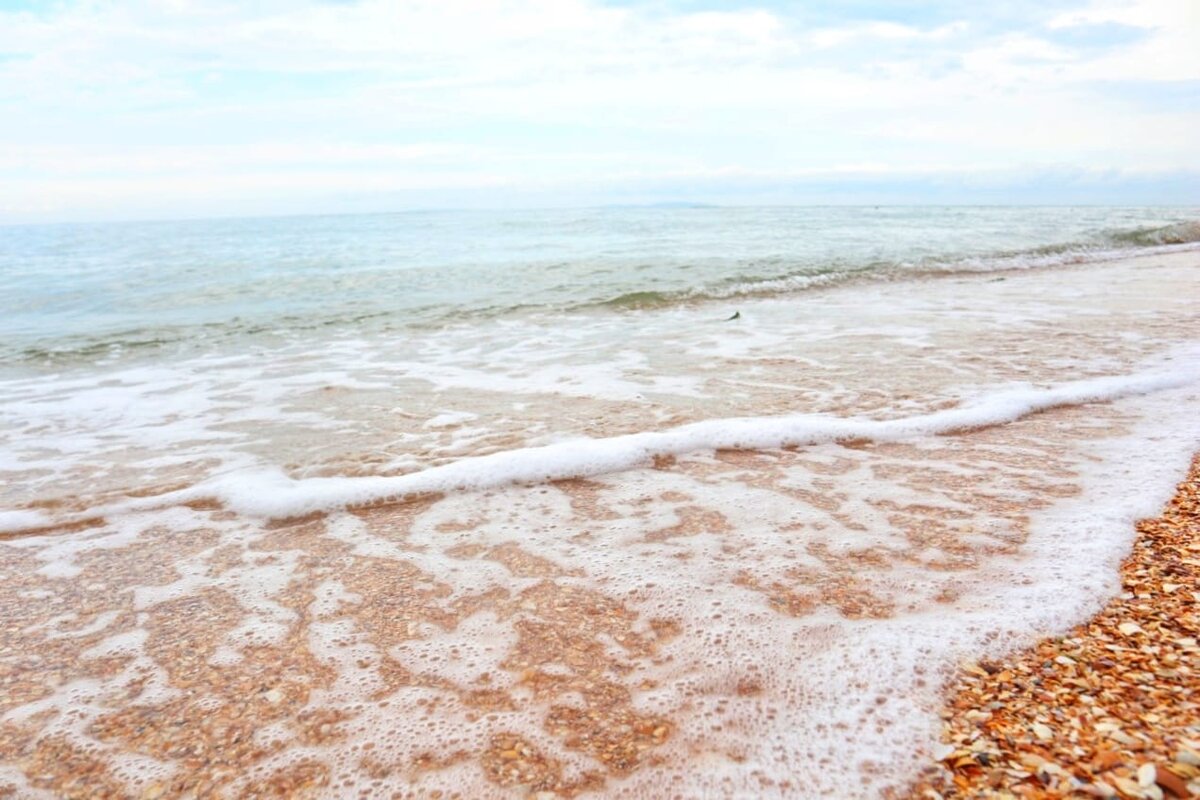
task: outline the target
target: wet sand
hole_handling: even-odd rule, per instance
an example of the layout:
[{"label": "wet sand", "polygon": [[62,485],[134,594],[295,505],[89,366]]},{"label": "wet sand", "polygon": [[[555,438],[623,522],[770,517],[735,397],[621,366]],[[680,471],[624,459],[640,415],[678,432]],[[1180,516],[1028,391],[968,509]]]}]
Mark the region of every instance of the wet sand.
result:
[{"label": "wet sand", "polygon": [[1123,592],[1088,623],[1009,658],[966,666],[949,693],[943,738],[949,751],[912,794],[918,798],[1097,797],[1153,798],[1200,796],[1200,455],[1161,516],[1138,523],[1138,537],[1121,570]]},{"label": "wet sand", "polygon": [[[808,546],[820,568],[755,566],[745,528],[704,505],[699,491],[649,493],[654,481],[702,477],[710,493],[724,474],[766,483],[783,481],[782,465],[804,463],[828,479],[854,471],[854,459],[871,459],[878,480],[893,472],[919,484],[921,459],[947,464],[944,451],[990,453],[989,472],[953,481],[938,471],[936,486],[1003,519],[1010,515],[1013,541],[990,543],[989,550],[1019,551],[1034,499],[1075,495],[1072,485],[1016,472],[1032,494],[1019,500],[977,494],[986,473],[998,493],[1004,484],[996,465],[1014,436],[1027,448],[1041,441],[1040,464],[1055,458],[1051,433],[1070,421],[1081,437],[1121,425],[1114,408],[1090,406],[1048,411],[1012,424],[949,437],[924,454],[905,443],[833,445],[810,451],[728,452],[658,466],[627,485],[633,500],[621,500],[622,480],[565,482],[467,498],[430,497],[412,502],[274,522],[247,533],[219,529],[233,514],[214,504],[186,509],[195,519],[153,517],[164,525],[135,533],[54,532],[37,548],[9,548],[3,568],[6,613],[0,641],[0,798],[495,797],[649,796],[634,781],[670,782],[677,769],[747,763],[749,744],[765,734],[750,722],[824,712],[816,692],[835,672],[813,668],[819,650],[839,646],[828,634],[831,618],[856,639],[867,625],[890,624],[899,609],[880,589],[931,542],[960,560],[929,565],[931,607],[949,608],[967,588],[977,555],[932,507],[885,505],[912,552],[855,548],[843,553]],[[711,537],[722,549],[710,558],[728,562],[728,582],[691,590],[714,598],[713,617],[671,608],[650,615],[546,546],[485,533],[484,517],[554,497],[566,502],[576,526],[565,540],[572,547],[597,548],[603,527],[636,519],[643,565],[657,548],[691,574],[701,568],[696,543]],[[752,613],[759,627],[790,625],[803,635],[791,642],[788,667],[774,650],[745,650],[745,661],[705,662],[716,650],[705,635],[734,613]],[[845,732],[858,738],[914,719],[912,712],[885,710],[913,697],[874,695],[866,685],[863,701],[886,712]],[[814,797],[810,774],[783,772],[785,778],[762,776],[764,795]],[[674,682],[696,686],[682,701],[655,713],[644,700]],[[802,693],[779,686],[798,666],[814,670]],[[780,486],[808,502],[840,507],[831,494]],[[46,572],[46,555],[65,547],[70,563]],[[830,700],[843,709],[854,699],[835,686]],[[761,709],[754,718],[730,713],[744,707]],[[657,565],[641,581],[668,577]],[[1033,463],[1027,452],[1012,463],[1023,468]],[[504,575],[497,585],[473,577]]]}]

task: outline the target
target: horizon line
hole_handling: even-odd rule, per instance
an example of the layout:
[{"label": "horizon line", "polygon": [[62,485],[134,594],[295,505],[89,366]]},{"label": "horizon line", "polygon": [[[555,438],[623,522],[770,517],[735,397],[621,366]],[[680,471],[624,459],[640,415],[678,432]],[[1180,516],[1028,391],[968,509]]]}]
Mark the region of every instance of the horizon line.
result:
[{"label": "horizon line", "polygon": [[137,217],[102,219],[75,219],[20,221],[7,221],[0,215],[0,228],[20,228],[70,226],[156,224],[301,219],[328,217],[360,217],[455,213],[529,213],[533,212],[643,210],[680,211],[747,209],[853,208],[864,209],[905,208],[1133,208],[1200,209],[1200,202],[1190,203],[960,203],[953,202],[929,203],[716,203],[693,201],[657,201],[642,203],[615,203],[568,205],[496,206],[435,206],[373,211],[339,211],[180,216],[176,217]]}]

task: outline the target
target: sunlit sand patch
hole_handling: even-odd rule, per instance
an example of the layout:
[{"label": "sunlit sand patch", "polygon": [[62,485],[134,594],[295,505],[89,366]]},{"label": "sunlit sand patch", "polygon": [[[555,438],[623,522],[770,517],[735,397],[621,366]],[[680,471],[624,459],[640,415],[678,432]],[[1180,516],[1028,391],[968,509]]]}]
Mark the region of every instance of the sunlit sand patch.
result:
[{"label": "sunlit sand patch", "polygon": [[581,577],[585,574],[582,569],[566,570],[549,560],[532,554],[521,548],[518,544],[510,542],[495,546],[487,550],[484,557],[502,564],[513,576],[527,578],[548,578],[569,575]]},{"label": "sunlit sand patch", "polygon": [[567,495],[573,512],[576,517],[589,520],[610,520],[617,519],[620,515],[604,505],[602,501],[605,485],[599,481],[583,479],[574,479],[556,482],[556,487]]}]

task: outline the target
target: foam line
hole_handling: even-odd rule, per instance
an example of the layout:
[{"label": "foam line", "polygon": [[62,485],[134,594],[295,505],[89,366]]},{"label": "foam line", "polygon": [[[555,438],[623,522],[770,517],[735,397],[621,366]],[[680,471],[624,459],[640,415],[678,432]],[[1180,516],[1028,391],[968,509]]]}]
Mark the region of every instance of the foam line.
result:
[{"label": "foam line", "polygon": [[53,523],[50,517],[39,511],[21,510],[12,510],[10,511],[0,511],[0,534],[4,534],[45,527]]},{"label": "foam line", "polygon": [[1185,386],[1200,379],[1200,372],[1193,368],[1171,372],[1157,371],[1077,381],[1042,390],[1026,386],[997,391],[951,409],[895,420],[837,417],[820,414],[714,419],[653,432],[643,432],[599,439],[588,438],[473,457],[406,475],[293,479],[276,469],[219,476],[183,490],[130,501],[97,511],[102,514],[148,509],[190,501],[215,499],[241,514],[269,518],[281,518],[425,494],[493,488],[513,484],[531,484],[612,473],[651,464],[654,458],[721,449],[767,449],[851,440],[890,441],[955,432],[1007,423],[1033,413],[1055,407],[1115,399]]},{"label": "foam line", "polygon": [[203,500],[216,500],[240,514],[264,518],[283,518],[428,494],[487,489],[516,484],[532,484],[618,472],[651,464],[655,458],[722,449],[761,450],[855,440],[883,442],[950,433],[1008,423],[1043,410],[1179,388],[1200,381],[1200,370],[1190,358],[1187,367],[1171,371],[1157,370],[1070,382],[1042,390],[1024,385],[987,393],[955,408],[900,419],[886,420],[814,414],[713,419],[666,429],[597,439],[585,438],[467,458],[412,473],[394,476],[291,478],[277,468],[241,471],[209,479],[184,489],[93,508],[67,519],[51,520],[40,512],[0,511],[0,532],[12,533]]}]

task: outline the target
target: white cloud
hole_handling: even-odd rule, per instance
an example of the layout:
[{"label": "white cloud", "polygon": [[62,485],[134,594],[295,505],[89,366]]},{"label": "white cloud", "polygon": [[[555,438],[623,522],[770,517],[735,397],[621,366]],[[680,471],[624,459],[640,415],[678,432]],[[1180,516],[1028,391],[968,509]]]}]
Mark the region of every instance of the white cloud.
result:
[{"label": "white cloud", "polygon": [[838,47],[854,42],[877,40],[888,41],[933,41],[944,40],[969,29],[969,23],[960,20],[926,30],[913,26],[890,22],[871,22],[836,28],[827,28],[814,31],[805,37],[807,41],[820,48]]},{"label": "white cloud", "polygon": [[305,168],[313,163],[341,167],[350,166],[393,167],[399,164],[438,163],[460,163],[465,160],[478,161],[485,150],[442,143],[391,145],[348,143],[319,143],[305,144],[284,141],[237,145],[216,145],[160,146],[133,149],[46,145],[10,145],[0,151],[0,170],[22,169],[48,175],[87,175],[93,173],[115,174],[212,172],[226,170],[265,172],[290,167]]},{"label": "white cloud", "polygon": [[[611,185],[615,175],[831,173],[868,163],[900,175],[907,164],[936,162],[948,169],[992,170],[1036,162],[1102,168],[1194,168],[1200,165],[1188,133],[1200,127],[1197,109],[1143,108],[1105,90],[1110,82],[1200,80],[1198,5],[1190,0],[1092,2],[1021,29],[993,32],[960,20],[926,24],[861,19],[819,26],[765,10],[684,12],[658,6],[617,8],[586,0],[294,3],[277,0],[264,4],[152,2],[66,4],[44,12],[0,15],[0,205],[77,208],[180,198],[222,206],[234,195],[298,197],[419,187]],[[1075,48],[1058,33],[1109,22],[1138,28],[1140,40],[1106,48]]]},{"label": "white cloud", "polygon": [[1095,0],[1083,8],[1055,16],[1046,24],[1052,31],[1107,24],[1121,25],[1142,30],[1146,35],[1138,41],[1126,47],[1116,49],[1080,64],[1069,73],[1073,80],[1146,81],[1200,81],[1200,4],[1192,0],[1147,0],[1131,1]]},{"label": "white cloud", "polygon": [[1095,0],[1084,7],[1056,15],[1047,22],[1047,28],[1058,29],[1111,23],[1148,29],[1161,28],[1178,22],[1195,8],[1195,4],[1187,0],[1115,0]]}]

